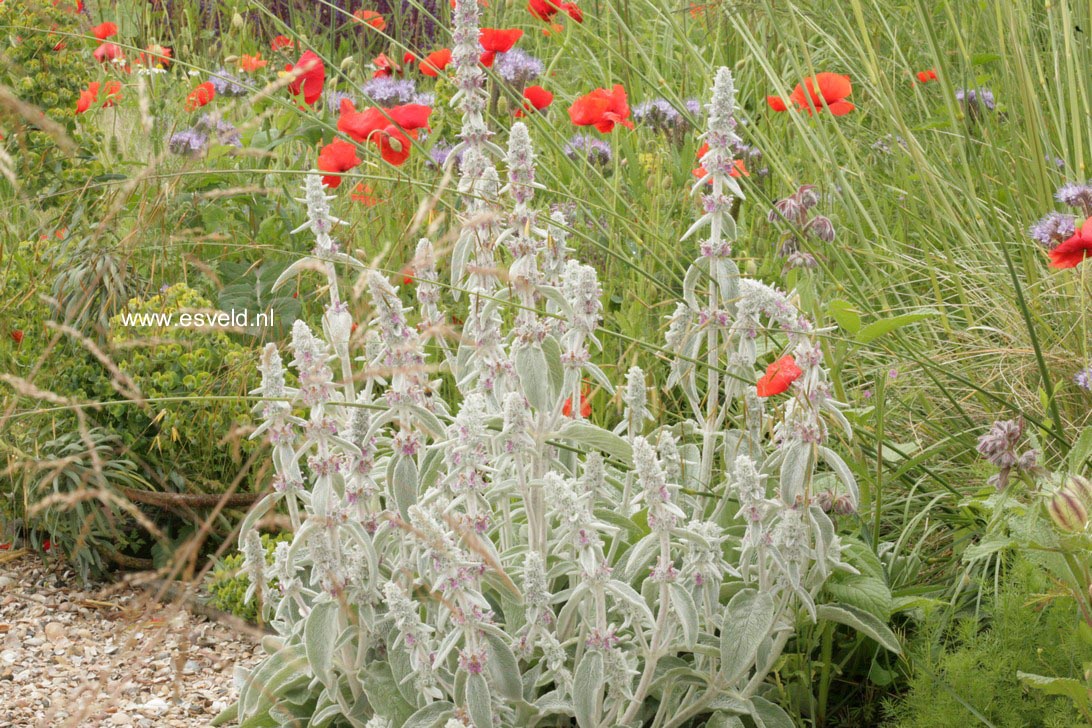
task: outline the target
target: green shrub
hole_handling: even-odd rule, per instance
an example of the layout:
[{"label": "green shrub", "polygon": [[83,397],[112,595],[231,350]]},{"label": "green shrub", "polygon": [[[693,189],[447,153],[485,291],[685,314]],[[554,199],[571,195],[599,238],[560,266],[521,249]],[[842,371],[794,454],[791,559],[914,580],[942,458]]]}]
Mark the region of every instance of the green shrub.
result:
[{"label": "green shrub", "polygon": [[[237,474],[246,455],[261,445],[246,438],[250,421],[247,392],[257,386],[252,350],[234,341],[224,331],[173,326],[130,326],[125,323],[129,316],[168,314],[176,316],[182,311],[213,310],[212,303],[181,282],[148,299],[132,299],[124,310],[110,320],[108,343],[120,371],[128,377],[148,402],[146,408],[133,404],[107,407],[102,417],[112,430],[122,435],[167,481],[184,481],[186,491],[222,492]],[[100,366],[86,373],[88,399],[118,399],[110,374]]]},{"label": "green shrub", "polygon": [[1023,687],[1017,675],[1018,671],[1054,677],[1084,677],[1084,664],[1092,660],[1092,646],[1079,632],[1080,617],[1071,598],[1057,596],[1057,591],[1042,570],[1026,560],[1017,560],[991,606],[993,611],[979,619],[967,616],[950,625],[943,614],[929,616],[911,646],[909,688],[905,696],[887,706],[889,725],[899,728],[934,728],[938,726],[991,725],[1000,728],[1069,728],[1086,724],[1070,700]]},{"label": "green shrub", "polygon": [[[252,622],[257,622],[258,603],[256,598],[246,599],[246,592],[251,582],[243,568],[244,558],[240,551],[224,557],[216,565],[209,575],[206,588],[210,595],[209,604],[216,608]],[[292,533],[282,533],[277,535],[261,534],[261,542],[266,551],[267,564],[273,565],[275,546],[281,542],[291,543]]]}]

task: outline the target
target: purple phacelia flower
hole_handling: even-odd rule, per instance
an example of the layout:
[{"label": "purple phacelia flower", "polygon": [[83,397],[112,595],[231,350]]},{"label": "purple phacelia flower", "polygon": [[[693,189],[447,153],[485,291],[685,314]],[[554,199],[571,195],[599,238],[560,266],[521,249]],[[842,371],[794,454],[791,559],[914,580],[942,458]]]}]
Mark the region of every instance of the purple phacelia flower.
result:
[{"label": "purple phacelia flower", "polygon": [[168,148],[174,154],[184,156],[194,156],[201,153],[206,147],[208,142],[208,135],[201,132],[194,128],[190,128],[176,133],[171,136],[168,142]]},{"label": "purple phacelia flower", "polygon": [[1088,183],[1083,184],[1073,183],[1068,183],[1059,188],[1055,196],[1058,201],[1064,204],[1081,210],[1086,217],[1092,217],[1092,180]]},{"label": "purple phacelia flower", "polygon": [[1089,365],[1075,374],[1074,379],[1074,383],[1083,390],[1092,392],[1092,365]]},{"label": "purple phacelia flower", "polygon": [[504,81],[520,89],[536,79],[544,72],[545,66],[543,62],[520,49],[515,48],[507,52],[498,54],[495,59],[493,69]]},{"label": "purple phacelia flower", "polygon": [[565,146],[564,151],[567,157],[574,160],[582,158],[594,166],[605,167],[611,163],[612,157],[612,151],[609,142],[587,135],[578,134],[573,136]]},{"label": "purple phacelia flower", "polygon": [[391,106],[415,103],[417,93],[414,81],[410,79],[398,79],[391,77],[381,77],[368,80],[361,87],[361,92],[373,103],[380,106]]},{"label": "purple phacelia flower", "polygon": [[1050,212],[1029,228],[1028,233],[1031,238],[1048,249],[1052,249],[1075,233],[1075,216],[1056,212]]},{"label": "purple phacelia flower", "polygon": [[215,89],[217,95],[231,97],[238,97],[245,96],[249,90],[242,85],[239,78],[225,69],[221,68],[211,75],[209,79]]}]

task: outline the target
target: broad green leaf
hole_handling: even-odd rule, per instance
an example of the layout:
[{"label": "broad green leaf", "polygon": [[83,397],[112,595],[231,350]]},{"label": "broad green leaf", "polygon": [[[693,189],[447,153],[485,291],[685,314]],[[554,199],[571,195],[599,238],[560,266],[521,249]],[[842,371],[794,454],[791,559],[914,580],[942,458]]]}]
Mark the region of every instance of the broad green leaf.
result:
[{"label": "broad green leaf", "polygon": [[816,614],[818,619],[832,621],[849,626],[864,635],[874,640],[890,651],[901,655],[901,649],[897,637],[885,624],[872,614],[854,606],[846,604],[824,604],[818,606]]},{"label": "broad green leaf", "polygon": [[867,344],[884,335],[903,327],[938,315],[936,311],[930,310],[923,310],[918,312],[903,314],[875,321],[863,327],[856,335],[856,342],[863,344]]},{"label": "broad green leaf", "polygon": [[727,684],[731,685],[748,672],[762,642],[768,635],[775,619],[773,598],[767,593],[748,588],[739,592],[732,597],[726,608],[720,637],[721,668]]},{"label": "broad green leaf", "polygon": [[1084,428],[1071,448],[1068,457],[1068,467],[1071,473],[1081,473],[1084,469],[1084,465],[1089,458],[1092,458],[1092,425]]},{"label": "broad green leaf", "polygon": [[1017,678],[1026,685],[1040,690],[1049,695],[1068,697],[1082,712],[1087,714],[1090,709],[1090,691],[1087,685],[1073,678],[1044,676],[1017,671]]},{"label": "broad green leaf", "polygon": [[705,724],[705,728],[744,728],[744,724],[737,716],[731,715],[721,712],[715,712]]},{"label": "broad green leaf", "polygon": [[886,583],[871,576],[855,575],[838,572],[824,585],[824,589],[834,601],[856,607],[882,620],[886,620],[890,617],[893,608],[892,595]]},{"label": "broad green leaf", "polygon": [[861,329],[861,318],[859,312],[855,310],[849,302],[839,299],[834,299],[827,304],[827,308],[828,312],[842,330],[846,332],[851,337],[856,335]]}]

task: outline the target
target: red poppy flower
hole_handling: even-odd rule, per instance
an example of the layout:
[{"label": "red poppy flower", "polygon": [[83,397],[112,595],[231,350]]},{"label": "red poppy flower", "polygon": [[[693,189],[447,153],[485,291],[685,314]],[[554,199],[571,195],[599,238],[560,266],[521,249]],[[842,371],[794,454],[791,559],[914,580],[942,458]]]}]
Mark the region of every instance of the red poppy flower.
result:
[{"label": "red poppy flower", "polygon": [[264,67],[268,64],[267,60],[262,59],[260,54],[254,55],[249,55],[243,54],[239,60],[239,66],[241,70],[248,73],[252,73]]},{"label": "red poppy flower", "polygon": [[103,108],[114,106],[116,101],[121,100],[121,91],[122,87],[120,81],[110,80],[105,83],[103,89],[105,96],[102,105]]},{"label": "red poppy flower", "polygon": [[417,138],[417,130],[428,126],[428,119],[432,110],[427,106],[412,104],[383,109],[370,107],[358,113],[350,100],[342,99],[338,124],[339,130],[361,143],[369,141],[377,145],[384,160],[393,165],[400,166],[408,159],[413,140]]},{"label": "red poppy flower", "polygon": [[407,265],[399,272],[402,276],[402,283],[406,286],[412,285],[415,281],[413,268]]},{"label": "red poppy flower", "polygon": [[523,93],[525,100],[522,107],[515,112],[515,117],[522,117],[530,113],[541,110],[549,106],[553,102],[554,95],[540,86],[528,86]]},{"label": "red poppy flower", "polygon": [[[320,171],[331,173],[339,173],[349,171],[362,162],[356,155],[356,145],[343,140],[335,140],[320,150],[317,165]],[[336,175],[323,175],[323,182],[329,189],[335,189],[341,184],[342,178]]]},{"label": "red poppy flower", "polygon": [[930,81],[937,80],[937,72],[933,69],[918,72],[916,75],[919,82],[923,84],[927,83]]},{"label": "red poppy flower", "polygon": [[157,44],[149,46],[138,56],[137,63],[148,67],[158,66],[165,67],[170,65],[172,54],[172,49]]},{"label": "red poppy flower", "polygon": [[322,94],[325,78],[325,67],[323,61],[312,51],[308,50],[302,54],[298,62],[294,65],[286,65],[286,72],[297,74],[295,79],[288,86],[291,93],[295,96],[303,95],[304,101],[307,105],[312,106],[318,101]]},{"label": "red poppy flower", "polygon": [[1075,267],[1087,258],[1092,257],[1092,218],[1088,218],[1076,232],[1069,238],[1050,251],[1051,267],[1062,269]]},{"label": "red poppy flower", "polygon": [[791,103],[810,115],[816,111],[822,111],[827,107],[833,116],[843,116],[856,107],[845,99],[853,92],[849,76],[825,72],[805,79],[803,83],[796,86],[787,103],[779,97],[768,96],[767,101],[772,110],[780,112],[786,111]]},{"label": "red poppy flower", "polygon": [[17,346],[21,344],[24,338],[24,331],[17,329],[10,332],[10,336]]},{"label": "red poppy flower", "polygon": [[93,36],[100,40],[104,40],[118,34],[118,28],[116,24],[112,22],[104,22],[90,29]]},{"label": "red poppy flower", "polygon": [[272,50],[277,51],[294,48],[296,44],[294,40],[284,35],[279,35],[271,40],[271,46]]},{"label": "red poppy flower", "polygon": [[487,67],[491,67],[497,53],[508,52],[523,35],[524,31],[520,29],[505,29],[483,28],[480,31],[480,43],[484,51],[480,58],[481,63]]},{"label": "red poppy flower", "polygon": [[422,74],[431,77],[437,77],[442,70],[452,61],[452,50],[445,48],[440,50],[432,52],[419,62],[419,69]]},{"label": "red poppy flower", "polygon": [[[588,399],[590,392],[590,388],[583,386],[580,396],[580,413],[582,418],[586,419],[591,416],[592,409]],[[572,398],[568,397],[563,405],[562,412],[563,416],[568,417],[572,417]]]},{"label": "red poppy flower", "polygon": [[211,82],[204,82],[198,86],[188,94],[185,106],[186,111],[193,111],[210,103],[215,96],[215,88]]},{"label": "red poppy flower", "polygon": [[356,19],[362,23],[370,26],[379,31],[384,31],[387,26],[386,20],[379,12],[372,10],[359,9],[353,14]]},{"label": "red poppy flower", "polygon": [[109,61],[113,61],[125,58],[122,50],[118,45],[111,43],[101,43],[92,55],[98,62],[103,63]]},{"label": "red poppy flower", "polygon": [[357,184],[353,191],[350,195],[351,199],[362,204],[367,207],[371,207],[376,205],[382,201],[373,195],[373,190],[371,186],[362,182]]},{"label": "red poppy flower", "polygon": [[[733,167],[729,174],[730,177],[738,178],[750,176],[749,170],[746,168],[744,160],[738,159],[733,161]],[[705,177],[708,173],[704,166],[699,163],[699,166],[692,171],[692,175],[700,179]],[[704,143],[696,154],[699,160],[708,152],[709,148],[708,143]],[[708,184],[712,184],[712,180],[709,180]]]},{"label": "red poppy flower", "polygon": [[402,73],[403,69],[384,53],[381,53],[372,60],[373,65],[375,65],[377,70],[373,74],[373,78],[387,77]]},{"label": "red poppy flower", "polygon": [[756,392],[759,397],[769,397],[785,392],[795,380],[802,375],[802,371],[797,365],[794,358],[790,355],[786,355],[768,366],[765,375],[756,382]]},{"label": "red poppy flower", "polygon": [[583,19],[583,15],[581,9],[573,2],[565,2],[557,0],[529,0],[527,7],[530,13],[535,17],[546,22],[551,22],[554,16],[559,12],[563,11],[571,17],[575,22],[582,23]]},{"label": "red poppy flower", "polygon": [[629,120],[630,112],[625,91],[622,85],[616,84],[611,91],[601,88],[577,99],[568,110],[573,123],[578,126],[586,126],[593,125],[600,132],[607,133],[613,130],[615,124],[620,124],[628,128],[633,128],[633,122]]},{"label": "red poppy flower", "polygon": [[86,112],[97,100],[100,87],[100,83],[96,81],[90,82],[87,89],[80,92],[76,107],[75,113],[80,114]]}]

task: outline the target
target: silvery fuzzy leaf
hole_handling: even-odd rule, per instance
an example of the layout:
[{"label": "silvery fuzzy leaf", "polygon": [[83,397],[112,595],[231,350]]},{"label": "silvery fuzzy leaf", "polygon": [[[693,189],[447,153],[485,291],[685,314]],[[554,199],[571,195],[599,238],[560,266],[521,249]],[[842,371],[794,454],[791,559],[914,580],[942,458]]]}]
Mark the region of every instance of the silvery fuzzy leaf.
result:
[{"label": "silvery fuzzy leaf", "polygon": [[473,234],[465,233],[460,235],[454,246],[451,257],[450,270],[451,295],[455,301],[459,300],[462,292],[461,288],[465,274],[466,267],[473,241]]},{"label": "silvery fuzzy leaf", "polygon": [[253,716],[265,711],[281,693],[285,686],[294,683],[300,679],[306,684],[310,672],[307,659],[298,645],[292,645],[265,659],[249,674],[239,692],[240,716],[247,717]]},{"label": "silvery fuzzy leaf", "polygon": [[559,314],[565,317],[572,315],[572,302],[568,300],[556,286],[540,285],[537,288],[538,292],[546,299],[555,303],[560,309]]},{"label": "silvery fuzzy leaf", "polygon": [[408,520],[408,508],[417,503],[418,489],[418,476],[416,464],[412,458],[400,455],[391,457],[387,467],[388,488],[403,519]]},{"label": "silvery fuzzy leaf", "polygon": [[554,403],[550,396],[550,387],[548,363],[545,355],[539,346],[529,345],[518,350],[513,357],[514,367],[523,392],[529,403],[536,409],[542,412],[551,410]]},{"label": "silvery fuzzy leaf", "polygon": [[689,237],[703,227],[712,223],[713,216],[709,213],[704,214],[695,221],[680,238],[680,242],[687,240]]},{"label": "silvery fuzzy leaf", "polygon": [[551,396],[555,401],[562,389],[565,373],[561,360],[561,345],[554,336],[550,335],[543,339],[542,348],[548,367]]},{"label": "silvery fuzzy leaf", "polygon": [[744,724],[737,716],[724,713],[718,711],[712,715],[705,724],[705,728],[744,728]]},{"label": "silvery fuzzy leaf", "polygon": [[828,515],[817,506],[813,505],[808,510],[808,516],[813,526],[816,536],[814,540],[815,556],[815,564],[824,581],[829,574],[830,568],[828,561],[829,548],[835,537],[834,525]]},{"label": "silvery fuzzy leaf", "polygon": [[655,617],[645,601],[630,585],[613,578],[604,585],[605,590],[630,606],[631,610],[640,615],[649,626],[655,625]]},{"label": "silvery fuzzy leaf", "polygon": [[[569,628],[572,624],[574,632],[576,627],[574,623],[578,615],[578,608],[585,598],[591,595],[590,586],[586,580],[582,580],[571,592],[558,614],[556,623],[559,637],[563,639],[571,632]],[[555,599],[560,598],[564,593],[560,592],[555,595]]]},{"label": "silvery fuzzy leaf", "polygon": [[768,635],[775,621],[775,606],[771,594],[747,588],[733,596],[726,608],[720,636],[721,658],[721,668],[727,684],[731,685],[748,673],[754,661],[761,643]]},{"label": "silvery fuzzy leaf", "polygon": [[820,446],[818,450],[820,455],[837,476],[840,481],[846,486],[851,496],[855,507],[859,504],[859,489],[854,476],[849,467],[841,457],[834,451],[824,446]]},{"label": "silvery fuzzy leaf", "polygon": [[684,645],[689,651],[697,642],[699,630],[698,611],[692,595],[683,585],[677,582],[673,582],[668,585],[672,608],[678,619],[683,633]]},{"label": "silvery fuzzy leaf", "polygon": [[583,656],[575,671],[573,683],[573,703],[575,717],[579,728],[594,728],[597,724],[595,718],[597,705],[605,683],[603,660],[602,654],[594,650],[587,650]]},{"label": "silvery fuzzy leaf", "polygon": [[739,270],[735,262],[729,259],[719,259],[712,262],[718,285],[720,297],[720,306],[727,306],[734,303],[739,296],[739,283],[740,275]]},{"label": "silvery fuzzy leaf", "polygon": [[275,292],[288,280],[304,270],[312,269],[323,270],[322,264],[315,258],[308,256],[297,260],[292,263],[283,270],[271,286],[271,292]]},{"label": "silvery fuzzy leaf", "polygon": [[593,378],[609,395],[613,395],[615,391],[614,387],[610,380],[598,366],[589,362],[583,366],[583,370]]},{"label": "silvery fuzzy leaf", "polygon": [[824,604],[818,606],[816,612],[817,618],[835,622],[849,626],[868,637],[895,654],[901,654],[901,648],[897,637],[884,623],[875,616],[859,608],[846,604]]},{"label": "silvery fuzzy leaf", "polygon": [[426,492],[435,485],[441,473],[445,448],[442,443],[427,447],[423,456],[421,465],[418,476],[420,491]]},{"label": "silvery fuzzy leaf", "polygon": [[438,439],[443,438],[445,433],[445,428],[435,414],[420,406],[411,404],[406,406],[406,410],[414,415],[422,429],[426,431],[431,438]]},{"label": "silvery fuzzy leaf", "polygon": [[637,576],[645,571],[648,565],[655,556],[660,544],[658,535],[650,533],[629,549],[619,563],[618,574],[625,582],[632,583]]},{"label": "silvery fuzzy leaf", "polygon": [[562,698],[556,690],[546,693],[535,701],[534,706],[540,717],[557,714],[567,716],[573,714],[573,706],[571,702]]},{"label": "silvery fuzzy leaf", "polygon": [[410,716],[401,728],[438,728],[454,715],[454,704],[448,701],[437,701],[423,707]]},{"label": "silvery fuzzy leaf", "polygon": [[523,700],[522,684],[520,679],[521,673],[516,657],[509,646],[506,637],[501,637],[491,633],[486,633],[485,638],[489,645],[490,651],[488,666],[492,683],[503,697],[514,702]]},{"label": "silvery fuzzy leaf", "polygon": [[441,665],[446,659],[448,655],[455,647],[461,639],[463,635],[462,630],[450,630],[441,643],[433,659],[434,665]]},{"label": "silvery fuzzy leaf", "polygon": [[484,726],[488,728],[493,725],[492,705],[490,688],[483,674],[469,674],[466,684],[466,692],[467,710],[474,726]]},{"label": "silvery fuzzy leaf", "polygon": [[753,711],[753,705],[751,701],[743,699],[733,692],[719,695],[708,704],[709,709],[732,715],[750,715]]},{"label": "silvery fuzzy leaf", "polygon": [[361,670],[358,679],[375,714],[386,717],[391,720],[394,725],[402,725],[416,710],[415,706],[409,703],[403,698],[388,664],[376,661],[371,663],[366,670]]},{"label": "silvery fuzzy leaf", "polygon": [[586,421],[568,420],[552,437],[559,439],[570,440],[578,445],[597,450],[619,461],[628,467],[632,467],[632,446],[623,438],[610,431]]},{"label": "silvery fuzzy leaf", "polygon": [[807,443],[794,442],[783,450],[780,472],[780,496],[782,501],[789,505],[794,504],[798,498],[802,498],[804,494],[805,483],[812,469],[812,445]]},{"label": "silvery fuzzy leaf", "polygon": [[304,646],[307,659],[316,676],[329,688],[334,682],[333,657],[336,643],[341,630],[340,625],[339,605],[335,602],[327,601],[315,605],[307,616],[304,628]]},{"label": "silvery fuzzy leaf", "polygon": [[249,531],[253,529],[260,518],[278,501],[283,497],[283,493],[271,492],[261,498],[250,510],[244,519],[239,531],[239,548],[243,547],[243,541]]},{"label": "silvery fuzzy leaf", "polygon": [[696,298],[696,290],[698,282],[708,278],[707,268],[708,266],[708,260],[704,258],[698,258],[689,266],[684,277],[683,288],[683,298],[689,308],[696,311],[700,308]]},{"label": "silvery fuzzy leaf", "polygon": [[754,707],[751,717],[756,724],[756,728],[795,728],[792,719],[781,707],[763,698],[755,696],[751,701]]}]

